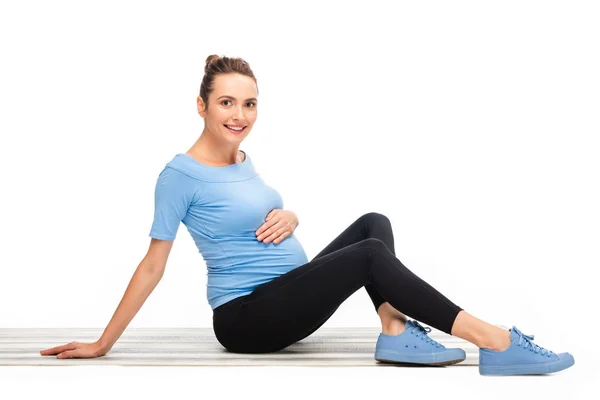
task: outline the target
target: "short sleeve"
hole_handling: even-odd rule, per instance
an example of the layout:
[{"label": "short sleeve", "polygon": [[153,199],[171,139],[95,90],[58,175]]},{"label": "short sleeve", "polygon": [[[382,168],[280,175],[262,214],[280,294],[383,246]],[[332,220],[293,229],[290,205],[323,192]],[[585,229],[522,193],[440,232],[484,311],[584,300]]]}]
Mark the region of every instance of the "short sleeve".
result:
[{"label": "short sleeve", "polygon": [[155,203],[153,223],[149,235],[150,237],[163,240],[174,240],[176,236],[180,223],[186,215],[188,209],[192,202],[194,191],[194,179],[172,168],[165,167],[158,177],[155,188],[154,203]]}]

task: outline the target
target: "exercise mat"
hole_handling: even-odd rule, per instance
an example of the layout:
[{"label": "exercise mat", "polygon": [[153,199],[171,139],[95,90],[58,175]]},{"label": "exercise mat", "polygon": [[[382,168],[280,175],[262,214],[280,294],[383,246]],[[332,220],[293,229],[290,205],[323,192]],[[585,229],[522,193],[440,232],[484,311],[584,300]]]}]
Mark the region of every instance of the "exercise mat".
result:
[{"label": "exercise mat", "polygon": [[[8,328],[0,329],[0,366],[63,366],[86,365],[157,366],[338,366],[380,366],[393,367],[410,365],[381,362],[374,359],[374,354],[377,338],[382,329],[378,327],[322,327],[308,337],[277,352],[258,354],[243,354],[230,352],[217,341],[212,328],[127,328],[107,354],[101,357],[82,359],[78,358],[66,359],[58,359],[54,356],[40,356],[40,350],[65,344],[72,341],[85,342],[97,341],[104,329],[94,328]],[[450,335],[431,327],[430,337],[447,347],[456,347],[464,349],[467,356],[465,360],[451,366],[431,368],[447,368],[466,365],[478,365],[478,349],[474,344]]]}]

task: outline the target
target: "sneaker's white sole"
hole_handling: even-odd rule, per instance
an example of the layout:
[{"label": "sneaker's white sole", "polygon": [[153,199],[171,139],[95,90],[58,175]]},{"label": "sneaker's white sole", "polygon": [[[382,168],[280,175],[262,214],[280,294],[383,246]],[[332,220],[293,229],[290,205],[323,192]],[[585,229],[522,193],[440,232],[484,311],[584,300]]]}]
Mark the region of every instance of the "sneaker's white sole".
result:
[{"label": "sneaker's white sole", "polygon": [[375,360],[386,363],[404,363],[428,365],[442,366],[455,364],[465,360],[466,357],[444,360],[440,360],[440,356],[432,353],[420,354],[398,354],[398,352],[381,349],[375,351]]}]

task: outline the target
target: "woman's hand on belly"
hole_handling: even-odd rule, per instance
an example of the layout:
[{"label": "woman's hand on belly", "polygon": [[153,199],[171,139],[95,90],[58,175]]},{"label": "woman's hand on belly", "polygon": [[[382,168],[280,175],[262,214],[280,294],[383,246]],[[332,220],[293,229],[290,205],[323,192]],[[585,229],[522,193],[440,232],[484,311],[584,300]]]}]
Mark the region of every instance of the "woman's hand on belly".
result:
[{"label": "woman's hand on belly", "polygon": [[267,216],[265,220],[266,222],[256,231],[257,239],[266,243],[273,241],[274,244],[278,244],[286,238],[292,235],[299,223],[296,214],[289,210],[277,209],[273,209]]}]

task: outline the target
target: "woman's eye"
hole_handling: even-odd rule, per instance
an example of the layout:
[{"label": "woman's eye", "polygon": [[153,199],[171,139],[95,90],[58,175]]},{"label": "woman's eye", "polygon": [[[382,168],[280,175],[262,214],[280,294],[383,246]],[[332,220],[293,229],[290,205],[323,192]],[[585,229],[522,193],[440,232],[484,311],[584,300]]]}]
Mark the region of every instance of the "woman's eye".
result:
[{"label": "woman's eye", "polygon": [[[254,102],[249,102],[246,104],[252,104],[252,108],[256,107],[256,103]],[[225,100],[220,103],[223,104],[227,102],[231,102],[231,100]]]}]

